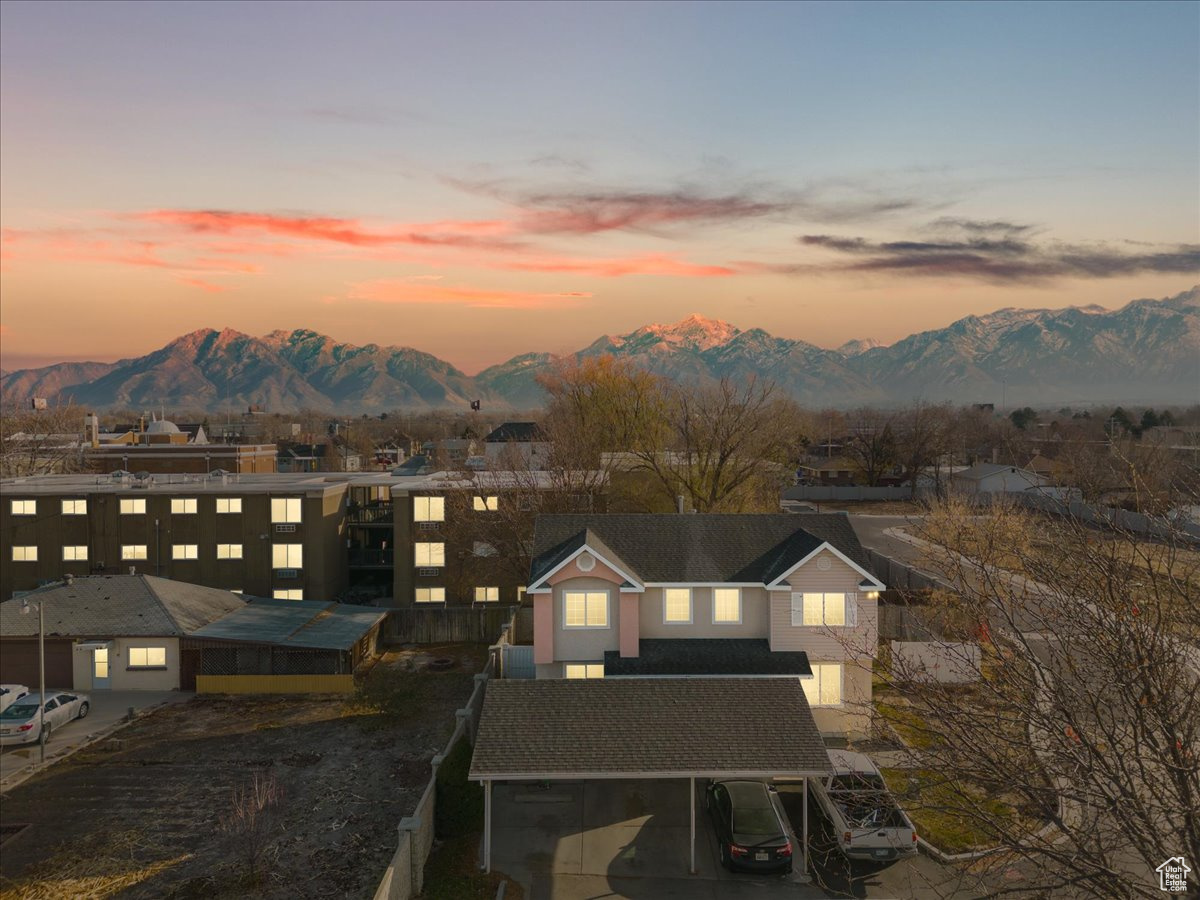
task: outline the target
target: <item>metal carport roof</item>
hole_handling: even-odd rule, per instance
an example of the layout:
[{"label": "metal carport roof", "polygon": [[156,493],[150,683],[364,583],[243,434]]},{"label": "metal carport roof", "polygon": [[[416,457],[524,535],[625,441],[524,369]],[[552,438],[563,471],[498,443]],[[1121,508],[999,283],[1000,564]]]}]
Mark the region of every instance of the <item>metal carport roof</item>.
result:
[{"label": "metal carport roof", "polygon": [[218,620],[191,633],[192,638],[247,642],[316,649],[348,650],[388,614],[384,609],[318,601],[299,601],[268,598],[257,598]]}]

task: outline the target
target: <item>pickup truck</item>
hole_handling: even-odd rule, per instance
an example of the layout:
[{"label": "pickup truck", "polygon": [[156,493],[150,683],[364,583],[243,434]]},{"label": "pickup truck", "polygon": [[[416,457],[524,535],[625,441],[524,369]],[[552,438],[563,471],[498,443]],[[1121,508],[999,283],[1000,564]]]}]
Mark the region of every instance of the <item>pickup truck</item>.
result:
[{"label": "pickup truck", "polygon": [[879,770],[866,755],[849,751],[832,749],[828,751],[833,771],[831,776],[811,782],[813,796],[825,815],[831,821],[835,839],[840,850],[848,859],[865,860],[892,860],[917,853],[917,835],[912,823],[887,789]]}]

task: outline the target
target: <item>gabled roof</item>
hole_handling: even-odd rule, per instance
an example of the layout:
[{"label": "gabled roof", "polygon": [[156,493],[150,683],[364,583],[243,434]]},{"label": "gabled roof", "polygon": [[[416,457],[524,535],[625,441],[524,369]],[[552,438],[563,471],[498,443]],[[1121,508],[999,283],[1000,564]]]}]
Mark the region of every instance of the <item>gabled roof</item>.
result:
[{"label": "gabled roof", "polygon": [[272,644],[301,648],[341,650],[348,650],[388,614],[381,608],[317,601],[299,601],[256,598],[220,619],[192,633],[193,638]]},{"label": "gabled roof", "polygon": [[534,422],[506,422],[490,432],[485,439],[486,443],[509,442],[540,442],[548,440],[540,426]]},{"label": "gabled roof", "polygon": [[604,656],[604,678],[632,676],[810,676],[812,672],[806,652],[798,651],[772,651],[766,639],[683,639],[642,639],[639,643],[639,655],[635,657],[621,657],[619,651],[607,651]]},{"label": "gabled roof", "polygon": [[[25,595],[31,602],[43,604],[46,634],[75,637],[158,636],[184,636],[245,606],[245,601],[233,592],[145,575],[100,575],[74,578],[71,584],[55,583]],[[0,633],[3,637],[37,636],[38,618],[35,614],[21,615],[21,597],[0,603]]]},{"label": "gabled roof", "polygon": [[[811,514],[800,517],[792,514],[620,515],[540,515],[536,523],[530,584],[534,584],[586,542],[607,559],[620,565],[645,583],[768,583],[826,541],[859,567],[869,571],[858,537],[845,514]],[[613,556],[603,553],[596,543],[605,546]]]},{"label": "gabled roof", "polygon": [[497,779],[664,777],[748,777],[821,775],[830,772],[829,759],[798,678],[607,678],[599,679],[488,680],[469,775],[472,780]]},{"label": "gabled roof", "polygon": [[953,474],[952,478],[974,481],[978,481],[993,475],[1006,472],[1019,473],[1034,479],[1042,478],[1036,472],[1032,472],[1013,465],[1005,465],[990,463],[981,463]]}]

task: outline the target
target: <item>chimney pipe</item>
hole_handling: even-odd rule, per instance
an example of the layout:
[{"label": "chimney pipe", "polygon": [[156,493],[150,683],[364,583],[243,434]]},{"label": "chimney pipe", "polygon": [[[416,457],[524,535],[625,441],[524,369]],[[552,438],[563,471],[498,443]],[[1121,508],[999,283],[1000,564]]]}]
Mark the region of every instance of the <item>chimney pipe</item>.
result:
[{"label": "chimney pipe", "polygon": [[128,575],[132,576],[136,575],[136,566],[129,566]]},{"label": "chimney pipe", "polygon": [[677,512],[680,514],[684,514],[685,510],[685,496],[681,494],[677,496]]}]

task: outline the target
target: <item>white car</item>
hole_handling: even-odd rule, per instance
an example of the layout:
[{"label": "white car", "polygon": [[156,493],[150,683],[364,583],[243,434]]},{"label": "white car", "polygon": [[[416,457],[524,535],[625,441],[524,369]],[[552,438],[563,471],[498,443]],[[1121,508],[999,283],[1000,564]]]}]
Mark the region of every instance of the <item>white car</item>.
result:
[{"label": "white car", "polygon": [[[37,742],[42,738],[39,693],[32,693],[16,700],[0,713],[0,746]],[[80,693],[58,690],[46,691],[46,701],[44,714],[45,732],[45,741],[49,741],[53,732],[78,718],[84,718],[88,713],[90,707],[88,695]]]},{"label": "white car", "polygon": [[831,748],[828,753],[834,771],[830,777],[813,781],[813,793],[824,814],[832,823],[839,849],[849,859],[891,860],[916,854],[918,837],[911,821],[888,791],[878,768],[865,754]]},{"label": "white car", "polygon": [[28,687],[24,685],[12,684],[4,684],[0,686],[0,714],[17,700],[27,695],[30,691]]}]

